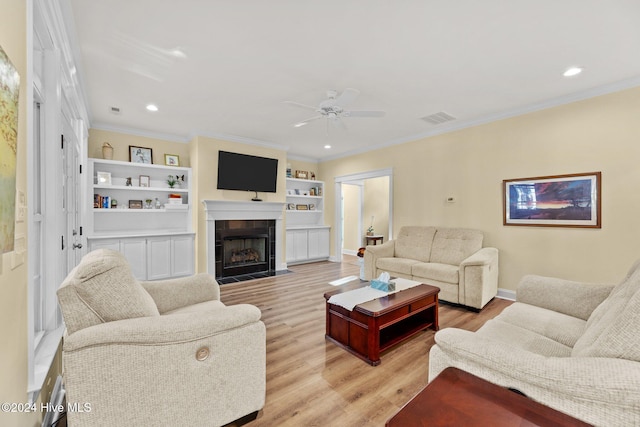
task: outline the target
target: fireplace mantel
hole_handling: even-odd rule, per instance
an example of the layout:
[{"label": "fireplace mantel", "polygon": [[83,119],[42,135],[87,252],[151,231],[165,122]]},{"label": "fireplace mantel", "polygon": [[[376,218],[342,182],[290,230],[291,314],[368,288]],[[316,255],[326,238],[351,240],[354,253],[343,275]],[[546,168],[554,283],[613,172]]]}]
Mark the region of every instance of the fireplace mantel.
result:
[{"label": "fireplace mantel", "polygon": [[202,202],[205,208],[206,221],[207,249],[207,272],[216,276],[215,265],[215,221],[220,220],[252,220],[256,219],[275,220],[276,224],[276,270],[285,270],[286,266],[283,262],[283,239],[284,235],[283,222],[284,209],[285,203],[275,202],[253,202],[235,201],[203,200]]}]

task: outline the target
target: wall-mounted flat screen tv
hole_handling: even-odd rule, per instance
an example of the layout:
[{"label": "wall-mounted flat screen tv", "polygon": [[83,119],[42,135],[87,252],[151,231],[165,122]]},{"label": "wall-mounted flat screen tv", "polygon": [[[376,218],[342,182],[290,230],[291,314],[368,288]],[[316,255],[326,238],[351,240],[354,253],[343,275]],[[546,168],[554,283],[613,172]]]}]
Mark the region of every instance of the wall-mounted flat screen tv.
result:
[{"label": "wall-mounted flat screen tv", "polygon": [[219,151],[218,162],[218,170],[217,189],[276,193],[278,163],[278,159],[268,158],[223,151]]}]

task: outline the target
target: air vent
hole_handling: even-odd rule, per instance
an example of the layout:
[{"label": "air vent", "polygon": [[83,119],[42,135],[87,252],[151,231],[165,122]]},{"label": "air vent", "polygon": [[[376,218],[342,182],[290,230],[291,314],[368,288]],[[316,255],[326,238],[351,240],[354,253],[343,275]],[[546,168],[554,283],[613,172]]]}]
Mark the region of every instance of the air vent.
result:
[{"label": "air vent", "polygon": [[109,111],[113,114],[119,115],[120,113],[121,115],[121,109],[119,107],[111,106],[110,108],[109,106]]},{"label": "air vent", "polygon": [[439,113],[432,114],[421,118],[421,120],[423,120],[428,123],[435,125],[441,124],[450,121],[456,120],[456,118],[447,113],[443,112],[437,112]]}]

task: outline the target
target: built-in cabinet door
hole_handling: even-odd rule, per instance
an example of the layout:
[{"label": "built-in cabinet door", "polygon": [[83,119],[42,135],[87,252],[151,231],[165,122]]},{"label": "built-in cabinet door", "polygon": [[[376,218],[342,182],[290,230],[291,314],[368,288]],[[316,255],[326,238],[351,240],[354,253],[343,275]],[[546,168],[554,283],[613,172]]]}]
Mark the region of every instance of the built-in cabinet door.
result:
[{"label": "built-in cabinet door", "polygon": [[172,277],[187,276],[194,274],[194,235],[186,235],[184,236],[174,236],[171,241],[172,247],[172,265],[171,272]]},{"label": "built-in cabinet door", "polygon": [[307,259],[308,255],[307,246],[308,238],[308,234],[306,229],[302,230],[289,230],[286,232],[287,236],[287,246],[286,250],[287,254],[287,262],[294,262],[303,260]]},{"label": "built-in cabinet door", "polygon": [[139,280],[147,280],[146,238],[137,238],[135,239],[120,239],[120,252],[123,254],[130,264],[133,275]]},{"label": "built-in cabinet door", "polygon": [[194,234],[183,235],[130,238],[89,240],[89,250],[103,249],[110,249],[121,252],[129,262],[134,276],[139,280],[156,280],[193,275],[195,271],[195,259]]},{"label": "built-in cabinet door", "polygon": [[172,263],[171,250],[171,237],[167,236],[147,238],[147,264],[148,268],[147,275],[147,280],[153,280],[166,279],[171,277],[171,267]]},{"label": "built-in cabinet door", "polygon": [[321,258],[325,258],[329,256],[329,229],[308,229],[308,258],[311,259]]}]

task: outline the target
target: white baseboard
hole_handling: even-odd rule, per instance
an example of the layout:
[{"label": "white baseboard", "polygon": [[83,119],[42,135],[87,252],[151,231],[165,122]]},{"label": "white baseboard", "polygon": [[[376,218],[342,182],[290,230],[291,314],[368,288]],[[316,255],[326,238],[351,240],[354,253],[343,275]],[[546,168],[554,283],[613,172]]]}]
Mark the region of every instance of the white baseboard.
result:
[{"label": "white baseboard", "polygon": [[344,249],[342,250],[342,254],[347,255],[357,256],[357,252],[356,250]]},{"label": "white baseboard", "polygon": [[516,292],[512,290],[504,289],[500,288],[499,287],[498,292],[496,297],[498,298],[515,301],[516,299]]}]

